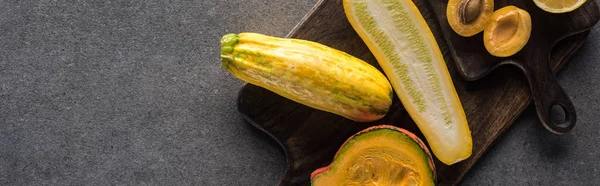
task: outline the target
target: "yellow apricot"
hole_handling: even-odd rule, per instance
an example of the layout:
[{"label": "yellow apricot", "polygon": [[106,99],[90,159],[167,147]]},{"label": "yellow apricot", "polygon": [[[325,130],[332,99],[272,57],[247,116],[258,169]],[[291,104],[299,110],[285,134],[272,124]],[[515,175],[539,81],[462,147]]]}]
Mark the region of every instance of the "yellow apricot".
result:
[{"label": "yellow apricot", "polygon": [[449,24],[454,31],[458,34],[465,37],[469,37],[475,35],[480,32],[483,31],[488,24],[493,13],[494,7],[494,0],[449,0],[447,8],[447,17]]},{"label": "yellow apricot", "polygon": [[520,51],[528,42],[531,32],[531,18],[528,12],[515,6],[508,6],[498,10],[493,13],[490,24],[484,29],[484,43],[485,47],[490,54],[499,57],[508,57],[513,55]]}]

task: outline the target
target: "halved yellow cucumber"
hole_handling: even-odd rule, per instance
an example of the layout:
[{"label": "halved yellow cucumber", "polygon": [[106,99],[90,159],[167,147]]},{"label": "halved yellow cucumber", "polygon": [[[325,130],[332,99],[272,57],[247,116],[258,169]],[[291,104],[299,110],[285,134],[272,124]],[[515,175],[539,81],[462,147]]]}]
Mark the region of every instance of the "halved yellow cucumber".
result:
[{"label": "halved yellow cucumber", "polygon": [[387,76],[404,106],[427,140],[434,154],[441,162],[450,165],[468,158],[472,150],[472,141],[470,132],[462,106],[440,50],[434,37],[425,20],[414,3],[410,0],[344,0],[343,3],[346,15],[351,24],[374,55]]}]

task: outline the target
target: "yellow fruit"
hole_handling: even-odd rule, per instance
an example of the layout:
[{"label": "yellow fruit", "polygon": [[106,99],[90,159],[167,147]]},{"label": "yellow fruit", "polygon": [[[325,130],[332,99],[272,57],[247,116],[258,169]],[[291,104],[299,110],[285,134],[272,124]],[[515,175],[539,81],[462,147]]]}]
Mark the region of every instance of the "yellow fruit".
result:
[{"label": "yellow fruit", "polygon": [[472,138],[462,106],[445,63],[444,59],[435,39],[425,20],[414,3],[410,0],[344,0],[343,4],[346,15],[352,26],[374,55],[390,81],[400,100],[427,140],[433,152],[439,160],[446,164],[450,165],[468,158],[471,154],[472,148]]},{"label": "yellow fruit", "polygon": [[586,2],[588,0],[533,0],[536,5],[540,8],[547,12],[554,13],[563,13],[570,12],[578,8]]},{"label": "yellow fruit", "polygon": [[494,10],[494,0],[449,0],[447,7],[447,17],[449,24],[454,31],[458,34],[462,36],[469,37],[474,35],[484,30],[484,29],[490,21],[490,19]]},{"label": "yellow fruit", "polygon": [[526,45],[530,37],[532,27],[531,24],[531,19],[529,13],[522,9],[520,9],[514,6],[507,6],[494,12],[492,17],[492,21],[484,31],[484,45],[488,52],[493,55],[499,57],[506,57],[511,56],[517,53]]},{"label": "yellow fruit", "polygon": [[289,99],[313,108],[337,114],[358,122],[368,122],[380,119],[387,113],[392,101],[392,88],[385,76],[373,66],[359,59],[341,51],[310,41],[295,39],[273,37],[255,33],[242,33],[238,34],[229,34],[222,37],[221,42],[221,50],[222,66],[235,76],[249,83],[262,87]]}]

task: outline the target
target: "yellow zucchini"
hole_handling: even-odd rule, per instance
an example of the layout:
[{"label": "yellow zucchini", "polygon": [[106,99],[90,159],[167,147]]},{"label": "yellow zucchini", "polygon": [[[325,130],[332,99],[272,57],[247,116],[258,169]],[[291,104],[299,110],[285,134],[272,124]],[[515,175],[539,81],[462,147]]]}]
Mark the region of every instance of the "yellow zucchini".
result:
[{"label": "yellow zucchini", "polygon": [[425,20],[414,3],[410,0],[344,0],[343,4],[346,15],[352,26],[375,56],[388,78],[402,103],[425,137],[435,155],[441,162],[450,165],[465,159],[470,156],[472,149],[472,141],[470,132],[462,106],[445,63],[444,59],[435,39]]},{"label": "yellow zucchini", "polygon": [[222,37],[221,42],[222,51],[221,55],[223,67],[236,77],[247,82],[264,88],[289,99],[313,108],[336,114],[358,122],[368,122],[380,119],[387,113],[391,104],[393,92],[390,84],[384,75],[374,67],[367,63],[346,53],[315,42],[297,39],[275,37],[254,33],[242,33],[238,34],[228,34]]}]

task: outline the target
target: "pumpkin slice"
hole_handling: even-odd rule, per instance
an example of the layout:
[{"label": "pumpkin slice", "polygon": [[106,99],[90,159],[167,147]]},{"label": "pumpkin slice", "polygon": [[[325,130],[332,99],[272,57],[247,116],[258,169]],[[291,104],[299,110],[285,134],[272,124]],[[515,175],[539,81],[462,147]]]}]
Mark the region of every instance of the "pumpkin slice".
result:
[{"label": "pumpkin slice", "polygon": [[465,114],[440,50],[434,37],[425,20],[414,3],[410,0],[344,0],[343,4],[348,20],[376,58],[404,106],[427,140],[433,152],[441,162],[450,165],[468,158],[471,154],[472,148],[472,139]]},{"label": "pumpkin slice", "polygon": [[408,185],[417,185],[421,186],[434,185],[435,181],[435,168],[430,154],[426,147],[420,139],[413,134],[403,129],[387,125],[381,125],[366,129],[349,138],[341,147],[335,156],[333,161],[329,166],[318,169],[311,174],[311,183],[315,186],[354,185],[375,186]]}]

